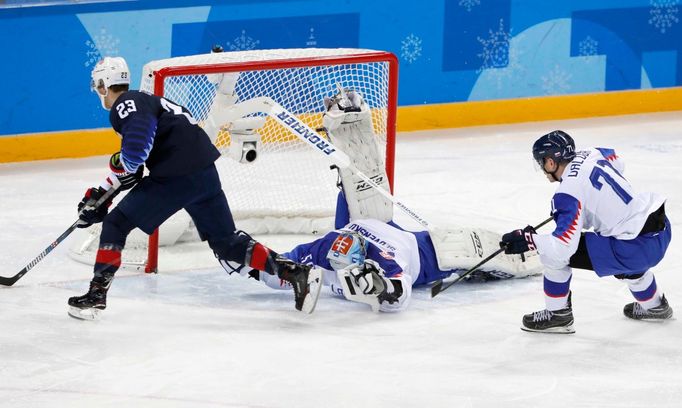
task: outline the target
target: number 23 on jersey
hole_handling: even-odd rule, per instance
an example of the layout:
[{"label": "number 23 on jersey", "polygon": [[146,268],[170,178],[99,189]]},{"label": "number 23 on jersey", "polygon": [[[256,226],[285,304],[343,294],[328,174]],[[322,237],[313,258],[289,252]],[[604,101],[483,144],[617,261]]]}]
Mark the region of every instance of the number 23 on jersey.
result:
[{"label": "number 23 on jersey", "polygon": [[[183,111],[182,107],[171,102],[161,97],[160,101],[161,105],[166,111],[174,114],[175,115],[182,115],[186,117],[190,124],[195,125],[198,123],[188,112]],[[116,106],[116,110],[120,118],[123,119],[129,116],[130,113],[138,111],[137,110],[134,100],[128,99],[123,101]]]},{"label": "number 23 on jersey", "polygon": [[133,100],[126,100],[116,105],[116,110],[120,118],[123,119],[127,117],[132,112],[136,112],[137,110],[135,103]]}]

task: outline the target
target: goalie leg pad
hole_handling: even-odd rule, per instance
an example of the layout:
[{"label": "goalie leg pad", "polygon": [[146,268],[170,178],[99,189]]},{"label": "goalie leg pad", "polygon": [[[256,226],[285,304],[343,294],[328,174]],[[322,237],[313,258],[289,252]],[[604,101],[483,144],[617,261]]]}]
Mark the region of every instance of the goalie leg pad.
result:
[{"label": "goalie leg pad", "polygon": [[[434,228],[430,233],[436,254],[438,264],[440,270],[464,269],[468,270],[485,258],[499,249],[500,234],[484,229],[462,228]],[[481,266],[480,270],[488,272],[492,278],[521,278],[542,273],[543,267],[536,251],[530,251],[520,255],[512,255],[500,254]]]},{"label": "goalie leg pad", "polygon": [[[325,104],[327,111],[322,119],[331,142],[349,157],[353,166],[386,191],[390,191],[384,161],[377,144],[377,138],[373,131],[372,114],[370,109],[358,91],[339,89],[339,93],[332,98],[325,98]],[[342,169],[339,173],[348,204],[351,219],[372,218],[387,222],[393,219],[393,203],[348,169]]]},{"label": "goalie leg pad", "polygon": [[[376,137],[372,130],[371,123],[371,117],[367,116],[368,123],[362,121],[341,125],[333,131],[329,131],[329,137],[336,147],[348,155],[354,166],[386,191],[390,191],[384,162],[379,152],[376,141]],[[378,192],[361,178],[353,173],[350,169],[340,169],[340,178],[347,201],[351,219],[375,218],[385,222],[392,220],[393,215],[393,203]]]}]

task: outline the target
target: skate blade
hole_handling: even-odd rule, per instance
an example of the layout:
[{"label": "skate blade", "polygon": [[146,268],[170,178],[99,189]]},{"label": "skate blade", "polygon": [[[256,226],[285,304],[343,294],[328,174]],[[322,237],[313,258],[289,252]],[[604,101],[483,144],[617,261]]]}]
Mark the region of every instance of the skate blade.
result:
[{"label": "skate blade", "polygon": [[521,327],[521,330],[528,332],[542,333],[563,334],[571,334],[575,333],[575,331],[572,325],[568,326],[560,327],[556,327],[540,330],[535,330],[527,328],[524,326]]},{"label": "skate blade", "polygon": [[322,285],[322,270],[319,268],[312,268],[309,273],[308,280],[309,292],[304,301],[301,310],[306,313],[309,314],[313,313],[321,291]]},{"label": "skate blade", "polygon": [[75,307],[71,306],[68,311],[69,316],[79,320],[96,321],[100,319],[101,310],[93,308],[82,309]]},{"label": "skate blade", "polygon": [[671,315],[667,317],[647,317],[635,319],[628,316],[625,316],[628,318],[632,320],[643,322],[652,323],[660,323],[665,322],[671,320],[677,320]]}]

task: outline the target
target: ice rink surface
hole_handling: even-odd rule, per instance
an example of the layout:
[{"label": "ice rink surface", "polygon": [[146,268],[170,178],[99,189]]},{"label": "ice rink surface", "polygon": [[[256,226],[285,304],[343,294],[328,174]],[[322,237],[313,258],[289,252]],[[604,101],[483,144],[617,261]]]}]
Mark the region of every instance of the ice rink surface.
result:
[{"label": "ice rink surface", "polygon": [[[400,407],[682,407],[682,327],[676,319],[655,323],[631,321],[623,316],[622,307],[632,299],[625,285],[613,278],[598,279],[592,272],[576,270],[572,281],[575,335],[536,334],[520,331],[521,315],[544,308],[541,277],[481,284],[458,284],[431,300],[428,288],[416,289],[410,309],[400,314],[373,314],[368,307],[334,298],[323,292],[314,315],[304,315],[294,310],[292,293],[273,291],[255,281],[227,275],[216,265],[207,269],[165,271],[153,276],[122,270],[110,290],[108,307],[99,323],[68,318],[66,298],[84,293],[91,277],[90,268],[67,257],[68,240],[12,287],[0,287],[0,407]],[[480,226],[501,232],[543,221],[549,214],[549,201],[555,187],[533,168],[530,151],[534,139],[558,127],[573,135],[579,147],[614,147],[626,164],[625,175],[637,189],[657,191],[669,197],[666,207],[675,234],[666,258],[655,268],[657,281],[678,315],[682,312],[681,240],[675,236],[682,223],[682,112],[410,133],[398,136],[395,187],[397,197],[433,224]],[[106,175],[106,157],[0,165],[0,276],[13,276],[71,224],[84,189]],[[276,249],[285,251],[290,243],[261,238]],[[396,210],[398,222],[409,229],[417,226]]]}]

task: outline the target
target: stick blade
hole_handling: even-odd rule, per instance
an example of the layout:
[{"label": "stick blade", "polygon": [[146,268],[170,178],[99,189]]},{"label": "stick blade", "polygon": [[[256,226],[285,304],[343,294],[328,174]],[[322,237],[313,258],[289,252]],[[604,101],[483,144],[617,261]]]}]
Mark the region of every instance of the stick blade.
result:
[{"label": "stick blade", "polygon": [[431,291],[431,295],[432,299],[434,297],[442,291],[443,284],[443,280],[439,280],[432,286]]},{"label": "stick blade", "polygon": [[16,277],[0,277],[0,285],[7,286],[12,286],[18,279],[18,277],[14,276]]}]

